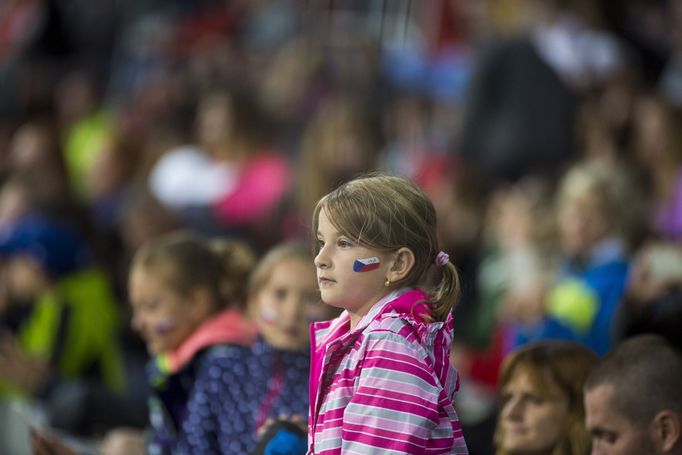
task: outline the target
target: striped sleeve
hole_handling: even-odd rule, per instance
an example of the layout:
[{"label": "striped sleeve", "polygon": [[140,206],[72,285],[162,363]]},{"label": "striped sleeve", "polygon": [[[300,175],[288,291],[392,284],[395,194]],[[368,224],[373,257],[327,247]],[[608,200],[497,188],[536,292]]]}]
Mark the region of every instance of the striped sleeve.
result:
[{"label": "striped sleeve", "polygon": [[424,453],[434,430],[440,421],[439,410],[439,398],[440,390],[432,370],[402,336],[391,332],[374,332],[369,340],[355,394],[343,413],[342,453],[386,453],[386,452],[411,454]]}]

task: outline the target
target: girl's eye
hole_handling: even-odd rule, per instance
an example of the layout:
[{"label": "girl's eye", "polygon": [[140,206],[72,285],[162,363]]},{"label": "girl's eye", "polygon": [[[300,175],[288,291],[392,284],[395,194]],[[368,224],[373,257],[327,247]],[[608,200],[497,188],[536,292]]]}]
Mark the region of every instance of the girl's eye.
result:
[{"label": "girl's eye", "polygon": [[287,295],[287,290],[282,288],[279,288],[274,290],[274,296],[276,300],[281,301],[285,300]]},{"label": "girl's eye", "polygon": [[337,243],[339,247],[343,248],[347,248],[352,246],[352,244],[350,241],[343,239],[339,239]]},{"label": "girl's eye", "polygon": [[324,245],[324,241],[320,239],[318,239],[317,242],[317,246],[318,250],[322,248]]},{"label": "girl's eye", "polygon": [[539,405],[543,404],[545,400],[541,397],[536,395],[527,395],[526,398],[528,402],[533,404],[535,405]]},{"label": "girl's eye", "polygon": [[501,405],[505,405],[511,398],[511,394],[505,393],[500,396],[500,401]]},{"label": "girl's eye", "polygon": [[159,306],[160,305],[159,300],[150,300],[148,301],[140,302],[139,306],[138,304],[139,309],[144,310],[142,311],[152,312],[156,310]]}]

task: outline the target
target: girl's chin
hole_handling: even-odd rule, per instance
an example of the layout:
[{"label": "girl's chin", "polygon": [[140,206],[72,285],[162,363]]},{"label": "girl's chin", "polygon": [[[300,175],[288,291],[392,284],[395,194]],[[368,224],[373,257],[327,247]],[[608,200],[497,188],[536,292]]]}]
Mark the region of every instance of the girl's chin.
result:
[{"label": "girl's chin", "polygon": [[148,342],[146,345],[147,350],[149,355],[154,356],[162,354],[171,350],[169,347],[161,343]]}]

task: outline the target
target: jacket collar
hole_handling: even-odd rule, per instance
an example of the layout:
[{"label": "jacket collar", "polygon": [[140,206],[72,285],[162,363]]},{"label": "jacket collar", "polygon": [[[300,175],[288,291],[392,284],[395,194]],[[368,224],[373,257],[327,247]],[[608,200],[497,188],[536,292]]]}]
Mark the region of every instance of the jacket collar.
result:
[{"label": "jacket collar", "polygon": [[191,361],[198,352],[208,347],[220,344],[233,344],[243,346],[251,346],[257,338],[257,331],[254,325],[243,316],[238,310],[230,308],[219,313],[205,321],[175,350],[156,356],[155,362],[160,372],[168,374],[172,374],[178,371]]},{"label": "jacket collar", "polygon": [[369,312],[361,319],[352,331],[349,330],[350,324],[350,316],[346,310],[337,318],[329,323],[315,323],[314,328],[316,333],[320,329],[329,328],[321,332],[322,338],[315,343],[318,346],[324,346],[333,341],[342,338],[349,337],[362,332],[370,323],[381,318],[384,315],[390,312],[394,312],[405,315],[410,315],[414,318],[425,322],[429,316],[428,299],[426,293],[419,289],[404,288],[393,292],[387,295],[371,308]]}]

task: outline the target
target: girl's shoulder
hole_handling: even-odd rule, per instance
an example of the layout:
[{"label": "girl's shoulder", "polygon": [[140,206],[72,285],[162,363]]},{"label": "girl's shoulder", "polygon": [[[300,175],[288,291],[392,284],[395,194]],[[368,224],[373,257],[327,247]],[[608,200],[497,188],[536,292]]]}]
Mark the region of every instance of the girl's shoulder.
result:
[{"label": "girl's shoulder", "polygon": [[409,350],[427,356],[437,348],[449,347],[453,336],[453,322],[450,316],[446,321],[436,322],[427,321],[419,314],[394,311],[386,311],[381,314],[368,325],[363,333],[365,342],[380,343],[389,343],[396,347],[401,346],[401,349]]}]

